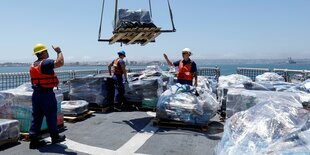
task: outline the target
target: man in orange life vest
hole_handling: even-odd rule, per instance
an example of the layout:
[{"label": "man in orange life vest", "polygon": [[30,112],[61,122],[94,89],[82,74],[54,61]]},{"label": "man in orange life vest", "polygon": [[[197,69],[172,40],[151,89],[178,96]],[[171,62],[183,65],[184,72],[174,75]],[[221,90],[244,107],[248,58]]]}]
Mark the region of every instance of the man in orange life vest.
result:
[{"label": "man in orange life vest", "polygon": [[32,99],[32,119],[31,126],[29,132],[30,138],[30,142],[29,149],[35,149],[46,144],[45,140],[40,140],[39,137],[40,132],[43,119],[45,115],[51,139],[53,144],[61,142],[65,140],[65,135],[59,135],[57,124],[57,103],[55,95],[53,88],[58,86],[59,82],[58,78],[53,69],[63,66],[64,62],[64,58],[60,47],[56,46],[51,46],[57,54],[57,60],[48,59],[49,55],[46,46],[42,44],[35,44],[33,52],[38,58],[35,62],[31,64],[30,71],[31,81],[33,90]]},{"label": "man in orange life vest", "polygon": [[124,60],[123,60],[126,56],[126,55],[125,51],[122,50],[117,53],[119,57],[117,59],[113,60],[111,64],[108,67],[108,68],[110,75],[112,75],[111,70],[112,65],[114,68],[113,76],[112,78],[114,82],[115,90],[115,100],[114,98],[115,106],[114,104],[116,110],[120,108],[122,103],[124,104],[125,98],[124,96],[125,92],[123,77],[124,74],[125,82],[128,82],[127,77],[126,65]]},{"label": "man in orange life vest", "polygon": [[166,60],[168,65],[173,66],[178,66],[177,81],[178,83],[183,84],[193,85],[193,79],[195,79],[194,81],[194,85],[197,86],[197,70],[196,63],[189,58],[192,54],[190,49],[188,48],[184,48],[182,51],[183,60],[176,61],[173,63],[169,60],[167,55],[165,54],[163,54],[165,59]]}]

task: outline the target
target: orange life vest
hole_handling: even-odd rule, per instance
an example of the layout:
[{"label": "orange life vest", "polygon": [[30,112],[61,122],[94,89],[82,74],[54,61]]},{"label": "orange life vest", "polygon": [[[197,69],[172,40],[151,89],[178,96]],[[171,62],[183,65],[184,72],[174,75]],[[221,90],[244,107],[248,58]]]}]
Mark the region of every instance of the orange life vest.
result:
[{"label": "orange life vest", "polygon": [[182,59],[179,63],[177,77],[180,80],[185,80],[192,81],[193,79],[193,73],[191,71],[192,65],[192,61],[189,62],[191,63],[186,63],[188,64],[184,65]]},{"label": "orange life vest", "polygon": [[123,70],[122,70],[121,66],[118,65],[118,62],[122,59],[118,58],[116,59],[115,59],[113,64],[114,68],[114,74],[117,75],[122,75],[123,74]]},{"label": "orange life vest", "polygon": [[51,74],[43,74],[41,71],[41,64],[43,61],[43,60],[38,63],[33,63],[30,68],[30,73],[31,81],[32,85],[35,85],[40,86],[44,88],[53,88],[58,86],[59,82],[58,78],[56,74],[56,73],[49,75]]}]

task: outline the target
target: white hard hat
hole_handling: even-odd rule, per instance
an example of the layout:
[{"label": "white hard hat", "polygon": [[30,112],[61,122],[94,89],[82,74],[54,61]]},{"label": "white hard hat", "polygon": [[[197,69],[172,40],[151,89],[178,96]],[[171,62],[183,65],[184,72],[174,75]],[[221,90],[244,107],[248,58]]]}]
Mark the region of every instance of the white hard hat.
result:
[{"label": "white hard hat", "polygon": [[181,51],[184,52],[182,51],[190,52],[192,51],[188,48],[185,48]]}]

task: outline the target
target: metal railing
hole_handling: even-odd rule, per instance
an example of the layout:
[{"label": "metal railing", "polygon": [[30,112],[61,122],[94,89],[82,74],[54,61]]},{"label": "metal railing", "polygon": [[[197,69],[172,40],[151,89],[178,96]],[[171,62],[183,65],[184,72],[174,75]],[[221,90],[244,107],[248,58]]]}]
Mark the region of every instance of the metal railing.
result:
[{"label": "metal railing", "polygon": [[[270,72],[272,71],[284,77],[285,81],[290,82],[294,82],[294,80],[303,81],[310,78],[310,70],[299,70],[279,69],[275,69],[271,70],[267,68],[246,68],[238,67],[236,73],[247,76],[254,80],[257,75],[260,75],[266,72]],[[59,87],[64,91],[62,92],[68,92],[70,89],[67,83],[70,79],[72,79],[80,77],[84,77],[90,75],[94,75],[108,73],[108,70],[92,69],[94,70],[76,70],[60,71],[56,71],[59,79],[60,83]],[[4,90],[8,89],[15,88],[26,82],[30,82],[30,77],[29,72],[20,72],[16,73],[0,73],[0,90]],[[220,67],[202,67],[198,69],[198,76],[213,76],[217,81],[220,76]],[[144,70],[143,68],[130,68],[127,72],[140,72]]]},{"label": "metal railing", "polygon": [[310,78],[310,71],[308,70],[300,70],[282,69],[276,69],[271,70],[267,68],[246,68],[238,67],[236,73],[250,77],[254,82],[256,77],[256,76],[260,75],[266,72],[274,72],[278,74],[284,78],[286,82],[304,81],[305,80]]},{"label": "metal railing", "polygon": [[198,75],[201,76],[211,76],[216,77],[214,78],[218,81],[220,74],[220,68],[218,67],[202,67],[198,69]]},{"label": "metal railing", "polygon": [[[89,75],[94,75],[108,73],[108,70],[104,70],[95,69],[91,70],[74,70],[60,71],[56,71],[56,73],[58,77],[60,82],[59,86],[63,91],[64,92],[68,92],[70,89],[70,85],[67,84],[68,81],[75,78],[88,76]],[[3,90],[15,88],[23,84],[23,83],[30,82],[30,76],[29,72],[20,72],[16,73],[0,73],[0,90]],[[205,67],[204,68],[200,68],[198,71],[198,75],[205,76],[214,76],[217,80],[220,75],[220,70],[219,68]],[[130,68],[129,67],[128,72],[140,72],[144,70],[143,68]]]},{"label": "metal railing", "polygon": [[260,75],[266,72],[270,72],[271,71],[267,68],[246,68],[238,67],[236,73],[242,75],[249,77],[254,81],[257,75]]}]

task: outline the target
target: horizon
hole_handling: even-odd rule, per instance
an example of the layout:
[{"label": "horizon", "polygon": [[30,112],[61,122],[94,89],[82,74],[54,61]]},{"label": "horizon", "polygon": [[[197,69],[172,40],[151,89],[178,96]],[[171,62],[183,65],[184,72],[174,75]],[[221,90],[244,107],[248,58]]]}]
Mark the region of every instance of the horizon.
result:
[{"label": "horizon", "polygon": [[[310,19],[310,1],[306,0],[255,0],[249,1],[245,0],[223,1],[199,0],[194,1],[186,0],[170,0],[176,32],[172,33],[164,33],[158,36],[155,43],[150,43],[145,46],[135,45],[122,45],[118,44],[109,45],[108,43],[98,42],[98,34],[101,12],[102,0],[94,1],[72,0],[36,1],[32,0],[24,1],[1,1],[0,10],[1,21],[0,30],[1,53],[0,62],[30,62],[36,59],[32,51],[34,44],[41,42],[47,46],[51,58],[57,57],[50,45],[55,44],[61,46],[66,62],[85,61],[98,61],[115,59],[119,50],[125,50],[129,60],[163,60],[163,53],[167,54],[170,59],[174,60],[181,59],[181,50],[186,47],[190,48],[193,54],[192,59],[206,58],[211,59],[286,59],[290,57],[297,59],[310,58]],[[165,30],[171,28],[171,24],[167,4],[165,0],[152,1],[152,19],[155,24]],[[106,1],[103,22],[102,36],[107,39],[112,36],[112,23],[114,15],[114,1]],[[137,0],[133,1],[119,1],[119,8],[127,8],[131,10],[144,9],[148,10],[147,0]]]}]

